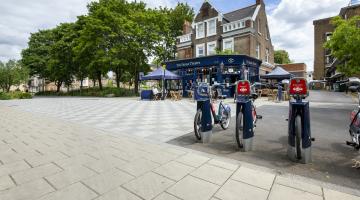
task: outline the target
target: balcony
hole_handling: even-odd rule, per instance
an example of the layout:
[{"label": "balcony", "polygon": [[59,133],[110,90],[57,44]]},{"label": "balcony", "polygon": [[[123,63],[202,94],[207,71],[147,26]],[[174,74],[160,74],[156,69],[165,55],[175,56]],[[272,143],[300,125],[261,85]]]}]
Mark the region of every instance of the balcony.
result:
[{"label": "balcony", "polygon": [[190,32],[189,34],[183,35],[178,37],[179,41],[180,39],[180,44],[183,43],[192,41],[191,40],[191,35],[192,35]]}]

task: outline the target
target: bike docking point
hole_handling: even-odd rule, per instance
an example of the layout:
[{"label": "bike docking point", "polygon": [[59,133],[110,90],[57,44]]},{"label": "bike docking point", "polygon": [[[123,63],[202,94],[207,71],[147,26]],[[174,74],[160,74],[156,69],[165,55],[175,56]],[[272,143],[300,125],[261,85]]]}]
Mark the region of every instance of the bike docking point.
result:
[{"label": "bike docking point", "polygon": [[[289,101],[289,108],[288,131],[288,143],[287,154],[290,160],[295,162],[299,162],[305,164],[312,162],[312,143],[313,139],[311,136],[310,120],[310,116],[309,101],[303,101],[302,99],[308,96],[307,89],[307,84],[306,80],[298,78],[290,80],[289,93],[295,98]],[[297,143],[297,132],[301,132],[300,143],[300,147],[301,155],[298,151],[296,143]],[[301,119],[300,122],[296,120],[298,116],[298,120]]]},{"label": "bike docking point", "polygon": [[[309,102],[307,101],[299,102],[293,101],[289,101],[289,122],[288,147],[287,152],[288,156],[292,161],[299,162],[304,164],[312,162],[312,142],[310,126],[310,121]],[[297,153],[295,141],[296,136],[295,123],[297,113],[301,113],[301,156],[300,160],[297,156]]]},{"label": "bike docking point", "polygon": [[197,110],[201,109],[201,130],[200,135],[201,133],[201,139],[202,143],[206,144],[211,142],[212,128],[211,104],[210,101],[210,86],[205,83],[201,83],[195,91],[195,98],[197,102]]},{"label": "bike docking point", "polygon": [[251,101],[248,96],[239,96],[237,97],[236,110],[236,119],[238,119],[238,115],[241,114],[243,115],[243,135],[242,133],[243,139],[243,148],[240,150],[245,152],[254,150],[253,149],[254,127],[253,124],[252,108],[252,104]]},{"label": "bike docking point", "polygon": [[210,105],[210,100],[206,100],[202,101],[197,101],[197,109],[201,109],[202,113],[201,122],[201,135],[202,143],[206,144],[211,142],[212,128],[211,107],[210,109],[211,103]]}]

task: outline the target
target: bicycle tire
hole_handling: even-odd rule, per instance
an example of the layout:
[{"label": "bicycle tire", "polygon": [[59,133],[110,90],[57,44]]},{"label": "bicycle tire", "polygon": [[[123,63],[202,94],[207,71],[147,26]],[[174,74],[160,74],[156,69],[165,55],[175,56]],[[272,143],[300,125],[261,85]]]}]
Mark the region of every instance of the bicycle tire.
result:
[{"label": "bicycle tire", "polygon": [[301,150],[302,136],[301,138],[302,134],[301,118],[302,117],[298,115],[297,117],[296,115],[295,122],[295,139],[296,153],[297,159],[301,159]]},{"label": "bicycle tire", "polygon": [[[222,109],[221,117],[222,115],[222,118],[225,114],[227,116],[225,120],[223,118],[221,121],[220,126],[221,126],[223,130],[227,130],[230,124],[231,118],[231,113],[224,113],[226,112],[225,109]],[[226,123],[223,123],[224,122]]]},{"label": "bicycle tire", "polygon": [[197,140],[201,140],[201,121],[202,111],[199,109],[196,114],[194,120],[194,133],[196,137]]},{"label": "bicycle tire", "polygon": [[241,110],[238,114],[236,122],[236,140],[239,148],[243,148],[243,114]]}]

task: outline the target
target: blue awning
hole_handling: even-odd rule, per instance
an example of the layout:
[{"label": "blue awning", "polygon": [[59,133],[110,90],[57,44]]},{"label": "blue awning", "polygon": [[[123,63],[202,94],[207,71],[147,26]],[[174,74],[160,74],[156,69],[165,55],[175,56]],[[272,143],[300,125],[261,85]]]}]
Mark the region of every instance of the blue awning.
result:
[{"label": "blue awning", "polygon": [[173,80],[177,80],[181,79],[181,77],[167,70],[161,69],[163,68],[159,68],[147,75],[142,77],[141,80]]}]

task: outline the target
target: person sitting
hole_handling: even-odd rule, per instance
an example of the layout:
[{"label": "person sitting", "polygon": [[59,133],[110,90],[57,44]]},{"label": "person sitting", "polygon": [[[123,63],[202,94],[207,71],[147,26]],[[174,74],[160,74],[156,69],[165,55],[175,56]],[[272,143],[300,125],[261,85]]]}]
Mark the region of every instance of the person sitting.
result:
[{"label": "person sitting", "polygon": [[153,96],[154,96],[154,100],[159,100],[161,96],[161,94],[157,88],[155,86],[152,90]]}]

